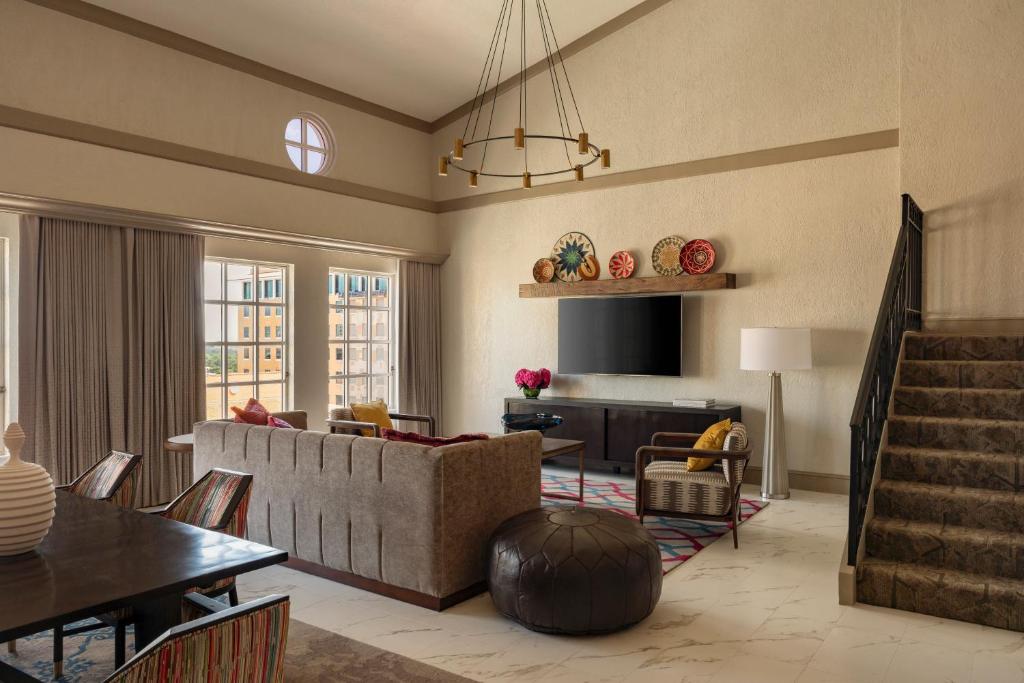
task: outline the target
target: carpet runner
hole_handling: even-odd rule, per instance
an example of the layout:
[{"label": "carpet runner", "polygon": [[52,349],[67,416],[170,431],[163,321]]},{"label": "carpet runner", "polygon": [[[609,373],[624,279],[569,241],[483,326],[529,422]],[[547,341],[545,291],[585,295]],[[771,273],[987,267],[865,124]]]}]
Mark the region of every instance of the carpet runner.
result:
[{"label": "carpet runner", "polygon": [[[731,531],[730,525],[726,523],[698,521],[647,515],[643,525],[655,538],[661,551],[663,573],[667,573],[678,567],[717,539]],[[598,477],[586,477],[584,485],[584,506],[607,509],[631,518],[635,519],[636,487],[632,482],[603,479]],[[578,495],[579,477],[559,475],[546,468],[542,473],[542,488],[545,493]],[[742,523],[764,508],[768,503],[741,498],[740,519]],[[572,504],[570,501],[542,498],[543,506]]]}]

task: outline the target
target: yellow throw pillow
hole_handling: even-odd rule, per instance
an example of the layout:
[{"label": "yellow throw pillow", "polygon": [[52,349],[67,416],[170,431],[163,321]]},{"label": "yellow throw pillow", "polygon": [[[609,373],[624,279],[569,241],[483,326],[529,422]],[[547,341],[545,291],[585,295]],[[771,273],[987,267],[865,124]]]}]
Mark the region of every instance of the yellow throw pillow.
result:
[{"label": "yellow throw pillow", "polygon": [[[694,445],[694,449],[707,450],[722,450],[726,436],[731,428],[731,419],[726,419],[707,428]],[[693,472],[707,469],[716,462],[716,458],[709,458],[689,457],[687,463],[687,470]]]},{"label": "yellow throw pillow", "polygon": [[[381,400],[377,400],[369,403],[355,403],[351,404],[351,409],[355,420],[361,422],[367,422],[376,424],[382,429],[392,429],[393,425],[389,413],[387,405]],[[371,437],[375,435],[372,430],[366,429],[362,429],[362,435]]]}]

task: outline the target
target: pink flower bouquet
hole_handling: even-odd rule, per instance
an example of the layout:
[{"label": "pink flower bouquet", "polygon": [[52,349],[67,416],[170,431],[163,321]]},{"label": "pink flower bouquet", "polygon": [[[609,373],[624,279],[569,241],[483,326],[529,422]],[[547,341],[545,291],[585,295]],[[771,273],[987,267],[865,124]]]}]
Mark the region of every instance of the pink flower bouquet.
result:
[{"label": "pink flower bouquet", "polygon": [[528,398],[537,398],[541,390],[550,387],[551,375],[550,370],[543,368],[536,370],[531,370],[523,368],[516,372],[514,380],[517,386],[523,390],[524,395]]}]

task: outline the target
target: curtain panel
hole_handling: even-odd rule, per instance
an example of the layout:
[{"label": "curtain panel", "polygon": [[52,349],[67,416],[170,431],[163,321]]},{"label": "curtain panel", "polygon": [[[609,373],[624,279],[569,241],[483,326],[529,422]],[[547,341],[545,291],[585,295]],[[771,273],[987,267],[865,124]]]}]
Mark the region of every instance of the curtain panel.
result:
[{"label": "curtain panel", "polygon": [[21,223],[19,358],[19,418],[27,436],[24,456],[46,467],[59,485],[68,483],[114,449],[144,455],[136,506],[146,506],[168,501],[191,483],[191,458],[162,450],[168,436],[191,432],[193,424],[202,419],[204,395],[202,273],[205,240],[201,236],[101,225],[81,221],[23,216]]},{"label": "curtain panel", "polygon": [[398,368],[400,409],[403,413],[433,416],[441,431],[441,293],[439,265],[404,260],[399,262],[399,329]]}]

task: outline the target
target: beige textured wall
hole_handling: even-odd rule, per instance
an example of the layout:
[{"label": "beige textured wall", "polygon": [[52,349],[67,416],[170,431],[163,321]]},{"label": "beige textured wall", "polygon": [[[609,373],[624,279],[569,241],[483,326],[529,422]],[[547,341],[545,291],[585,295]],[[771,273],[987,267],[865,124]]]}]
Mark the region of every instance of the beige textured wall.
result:
[{"label": "beige textured wall", "polygon": [[[767,378],[737,370],[740,327],[774,325],[810,326],[814,331],[816,369],[784,376],[791,467],[799,471],[848,474],[849,418],[898,223],[899,150],[890,149],[707,176],[505,204],[441,215],[439,223],[452,255],[443,267],[445,432],[497,429],[503,398],[516,392],[511,375],[520,366],[557,368],[556,301],[517,299],[517,284],[531,281],[531,267],[564,231],[581,230],[595,241],[603,269],[615,249],[630,249],[639,260],[639,275],[653,275],[649,254],[656,240],[668,234],[711,239],[719,249],[719,270],[738,273],[739,289],[685,296],[684,340],[687,355],[684,378],[557,377],[552,392],[575,396],[659,400],[706,395],[741,403],[757,449],[761,444]],[[567,61],[593,140],[612,147],[616,171],[672,163],[899,127],[899,6],[895,0],[795,2],[787,0],[675,0]],[[435,179],[435,198],[466,195],[464,175]],[[435,134],[434,154],[444,154],[461,124]],[[483,192],[497,186],[489,179],[480,182]],[[530,112],[539,112],[544,103],[537,97]]]},{"label": "beige textured wall", "polygon": [[425,167],[430,147],[430,136],[137,38],[19,0],[0,0],[0,104],[42,113],[291,168],[283,145],[284,125],[298,111],[312,111],[322,116],[332,128],[338,143],[337,159],[329,176],[427,198],[431,185]]},{"label": "beige textured wall", "polygon": [[[899,17],[897,0],[675,0],[565,61],[592,143],[611,148],[615,172],[899,127]],[[528,81],[529,131],[558,133],[549,78],[546,72]],[[455,171],[446,178],[434,177],[435,200],[520,186],[520,180],[482,179],[478,190],[469,190],[466,176]],[[518,89],[499,98],[491,135],[510,135],[517,124]],[[540,168],[545,161],[567,165],[563,148],[538,142],[529,150],[532,168]],[[447,153],[466,125],[464,119],[434,134],[434,157]],[[507,143],[488,148],[488,164],[495,168],[503,161],[518,172],[522,163]],[[484,137],[486,114],[477,137]],[[587,173],[602,174],[595,164]],[[466,163],[479,162],[473,152]]]},{"label": "beige textured wall", "polygon": [[925,315],[932,323],[947,319],[1011,318],[1024,319],[1024,275],[1021,266],[1024,256],[1024,60],[1024,3],[1014,0],[902,0],[901,181],[903,190],[912,194],[926,214],[926,270]]},{"label": "beige textured wall", "polygon": [[739,329],[747,325],[811,326],[816,369],[784,374],[790,465],[796,470],[848,474],[849,417],[898,224],[898,151],[893,149],[696,178],[470,210],[442,216],[443,229],[451,240],[451,255],[443,267],[444,432],[498,430],[503,398],[517,393],[511,377],[520,366],[557,368],[557,304],[555,299],[518,299],[517,284],[530,281],[533,260],[548,255],[551,245],[565,230],[580,229],[593,239],[603,265],[617,249],[631,249],[641,265],[637,275],[653,275],[649,252],[658,238],[670,234],[711,239],[719,249],[719,270],[738,273],[738,289],[685,295],[683,379],[592,376],[556,377],[551,391],[556,395],[667,401],[677,397],[710,397],[741,404],[756,447],[760,449],[768,378],[739,370]]},{"label": "beige textured wall", "polygon": [[205,250],[208,256],[285,263],[293,265],[292,328],[292,409],[307,411],[311,430],[324,430],[329,399],[328,382],[328,357],[327,340],[329,331],[327,283],[328,271],[332,267],[387,273],[397,273],[397,264],[394,259],[344,253],[330,250],[281,246],[235,239],[207,238]]}]

